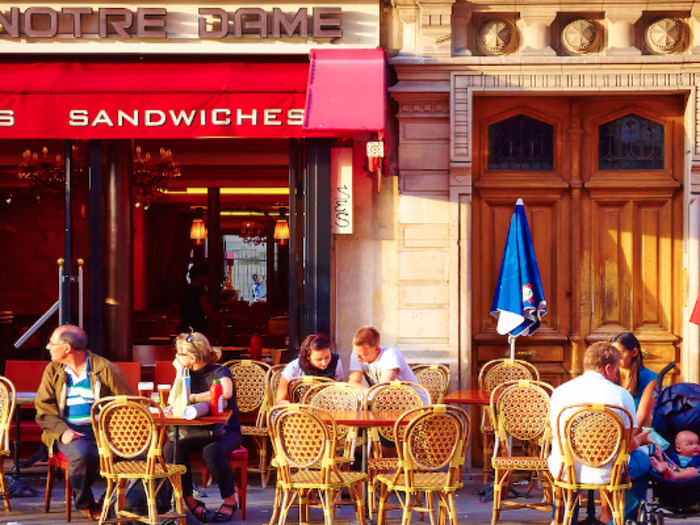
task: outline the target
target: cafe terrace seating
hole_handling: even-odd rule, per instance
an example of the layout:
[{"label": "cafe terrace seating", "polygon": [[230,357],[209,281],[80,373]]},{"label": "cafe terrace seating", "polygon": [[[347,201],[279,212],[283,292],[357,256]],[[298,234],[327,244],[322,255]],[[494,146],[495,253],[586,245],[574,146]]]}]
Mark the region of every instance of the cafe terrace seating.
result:
[{"label": "cafe terrace seating", "polygon": [[291,379],[288,384],[289,401],[292,403],[300,403],[309,389],[319,384],[335,384],[334,380],[329,378],[316,376],[302,376]]},{"label": "cafe terrace seating", "polygon": [[[571,525],[575,506],[579,503],[581,490],[598,490],[611,509],[615,525],[623,525],[625,512],[624,490],[631,487],[627,463],[628,456],[627,447],[631,437],[631,428],[625,428],[623,417],[629,422],[633,421],[631,415],[624,409],[616,406],[587,404],[578,404],[564,407],[557,416],[557,439],[562,460],[558,473],[554,481],[557,512],[555,518],[556,524]],[[612,465],[610,480],[605,484],[597,484],[581,483],[576,474],[575,463],[594,468]]]},{"label": "cafe terrace seating", "polygon": [[451,382],[451,374],[447,365],[437,364],[431,364],[429,365],[415,365],[411,367],[416,377],[418,383],[425,388],[430,394],[431,404],[441,404],[445,396],[448,392]]},{"label": "cafe terrace seating", "polygon": [[10,455],[9,444],[9,429],[14,413],[16,392],[13,383],[5,377],[0,376],[0,438],[2,441],[0,443],[0,494],[4,499],[5,511],[11,511],[10,497],[6,489],[4,471],[4,460],[6,456]]},{"label": "cafe terrace seating", "polygon": [[[507,381],[524,380],[540,380],[539,372],[535,366],[526,361],[504,358],[492,360],[484,364],[480,370],[478,377],[479,390],[491,391],[497,386]],[[491,472],[491,466],[490,459],[493,453],[493,439],[494,427],[487,410],[482,409],[481,428],[483,463],[482,481],[486,483]]]},{"label": "cafe terrace seating", "polygon": [[[548,468],[547,459],[549,455],[551,436],[549,425],[549,413],[550,399],[553,388],[548,384],[535,381],[522,380],[500,384],[492,391],[490,407],[491,417],[495,424],[494,456],[492,462],[494,473],[494,491],[492,525],[496,524],[502,510],[530,508],[551,512],[552,504],[552,480]],[[523,499],[504,501],[511,476],[514,471],[525,471],[542,478],[545,502],[529,502]],[[523,444],[527,455],[515,455],[513,449],[513,440],[518,440]]]},{"label": "cafe terrace seating", "polygon": [[289,510],[297,502],[299,506],[300,521],[308,521],[310,502],[309,498],[311,491],[316,491],[322,508],[326,525],[333,524],[336,502],[341,490],[347,489],[354,504],[357,518],[362,525],[366,525],[365,510],[361,494],[361,483],[367,479],[367,474],[341,470],[340,466],[352,460],[336,456],[337,442],[337,428],[335,422],[329,413],[322,409],[306,405],[292,404],[277,407],[273,413],[268,411],[268,425],[276,456],[278,471],[275,500],[270,525],[283,524],[286,520]]},{"label": "cafe terrace seating", "polygon": [[[150,399],[134,396],[117,396],[102,398],[94,403],[91,410],[91,416],[100,459],[100,474],[107,480],[107,485],[100,523],[122,522],[136,520],[155,525],[163,518],[179,519],[180,525],[186,525],[182,491],[181,476],[185,471],[185,466],[165,463],[162,453],[162,445],[165,435],[165,416],[159,404]],[[146,490],[148,509],[148,516],[140,516],[122,509],[127,482],[132,479],[143,480]],[[159,515],[156,506],[156,494],[167,480],[172,484],[176,509],[176,513],[171,513]],[[116,518],[108,519],[109,508],[115,503]],[[136,459],[146,456],[146,462]]]},{"label": "cafe terrace seating", "polygon": [[[417,391],[422,391],[428,399],[430,394],[421,386],[410,382],[392,381],[387,383],[380,383],[373,386],[366,392],[367,408],[373,411],[396,411],[401,412],[424,405],[423,399]],[[372,453],[368,460],[368,471],[369,481],[368,485],[370,512],[374,512],[376,508],[375,496],[377,487],[375,479],[377,473],[392,470],[399,468],[398,458],[388,458],[383,455],[380,436],[390,442],[395,442],[394,427],[388,426],[368,429],[368,437],[371,442]]]},{"label": "cafe terrace seating", "polygon": [[397,444],[398,462],[399,468],[393,473],[380,473],[375,480],[381,485],[378,521],[378,525],[384,525],[386,521],[387,501],[392,493],[396,494],[403,512],[401,525],[409,525],[413,511],[432,512],[434,506],[420,507],[423,492],[431,503],[433,495],[437,497],[438,507],[437,523],[446,523],[448,518],[450,525],[455,525],[459,523],[456,512],[454,496],[456,491],[463,486],[462,481],[463,468],[469,439],[469,417],[463,409],[448,405],[433,405],[414,409],[404,413],[393,427],[394,439]]},{"label": "cafe terrace seating", "polygon": [[266,420],[268,389],[266,381],[266,375],[271,366],[263,362],[250,360],[235,360],[227,362],[222,365],[229,368],[233,376],[236,392],[236,396],[241,417],[243,423],[243,418],[255,414],[255,421],[253,425],[248,424],[241,424],[241,431],[244,436],[251,436],[257,448],[259,456],[259,465],[257,469],[249,470],[261,473],[261,483],[264,489],[267,485],[269,475],[268,454],[268,430]]}]

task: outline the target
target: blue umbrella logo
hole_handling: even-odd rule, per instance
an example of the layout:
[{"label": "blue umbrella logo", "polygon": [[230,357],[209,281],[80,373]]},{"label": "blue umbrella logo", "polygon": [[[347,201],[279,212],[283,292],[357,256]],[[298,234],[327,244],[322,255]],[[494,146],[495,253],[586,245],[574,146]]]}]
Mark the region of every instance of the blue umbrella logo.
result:
[{"label": "blue umbrella logo", "polygon": [[514,358],[515,338],[521,335],[529,336],[539,328],[542,316],[546,314],[546,304],[533,245],[522,199],[518,199],[511,221],[490,315],[498,319],[497,332],[502,335],[509,334],[509,341],[511,345],[511,358]]}]

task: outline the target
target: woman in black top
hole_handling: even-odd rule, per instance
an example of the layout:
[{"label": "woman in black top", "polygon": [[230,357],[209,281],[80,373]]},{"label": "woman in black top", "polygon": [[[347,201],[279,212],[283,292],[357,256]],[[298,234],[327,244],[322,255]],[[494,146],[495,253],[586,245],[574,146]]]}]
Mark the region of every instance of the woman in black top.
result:
[{"label": "woman in black top", "polygon": [[[234,381],[229,369],[215,363],[219,356],[211,348],[207,338],[200,333],[195,332],[188,334],[181,334],[175,339],[176,357],[173,363],[176,369],[189,368],[191,372],[191,403],[206,402],[210,400],[209,390],[214,380],[218,379],[221,383],[225,402],[224,409],[232,411],[232,415],[226,424],[214,429],[213,436],[180,440],[179,447],[179,458],[173,458],[174,444],[170,439],[163,448],[165,457],[187,467],[187,472],[181,477],[185,502],[194,516],[201,521],[225,522],[230,520],[237,509],[234,476],[228,461],[228,455],[242,445],[242,439]],[[193,497],[193,489],[192,476],[189,463],[189,457],[192,451],[202,451],[204,463],[218,485],[224,501],[218,511],[212,514],[203,503]]]}]

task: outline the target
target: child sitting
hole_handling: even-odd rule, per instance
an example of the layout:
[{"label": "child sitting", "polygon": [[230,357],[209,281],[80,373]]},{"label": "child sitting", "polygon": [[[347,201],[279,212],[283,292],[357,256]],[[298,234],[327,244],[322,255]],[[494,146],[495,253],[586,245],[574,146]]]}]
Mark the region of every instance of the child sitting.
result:
[{"label": "child sitting", "polygon": [[685,480],[698,476],[698,467],[700,467],[700,441],[697,434],[691,431],[681,431],[676,435],[675,442],[677,454],[669,450],[667,457],[668,461],[664,461],[664,458],[661,449],[656,448],[653,456],[649,458],[652,466],[664,479]]}]

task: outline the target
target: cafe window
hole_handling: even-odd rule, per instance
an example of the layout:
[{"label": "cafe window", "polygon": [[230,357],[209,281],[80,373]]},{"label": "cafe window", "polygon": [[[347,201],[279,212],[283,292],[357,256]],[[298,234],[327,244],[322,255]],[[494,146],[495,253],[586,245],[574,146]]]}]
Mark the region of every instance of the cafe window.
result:
[{"label": "cafe window", "polygon": [[599,126],[599,170],[652,170],[664,168],[664,125],[634,114],[629,114]]},{"label": "cafe window", "polygon": [[519,114],[489,126],[488,131],[489,146],[488,153],[488,170],[504,170],[549,171],[553,170],[554,134],[554,126],[523,114]]}]

